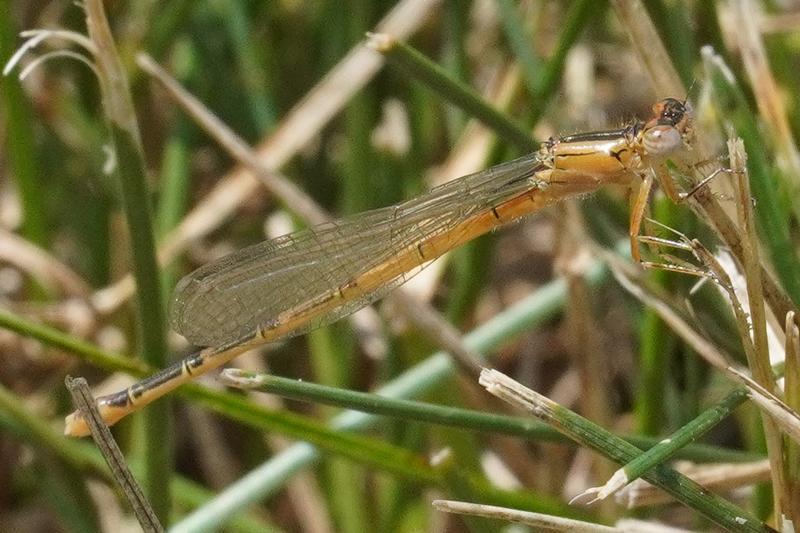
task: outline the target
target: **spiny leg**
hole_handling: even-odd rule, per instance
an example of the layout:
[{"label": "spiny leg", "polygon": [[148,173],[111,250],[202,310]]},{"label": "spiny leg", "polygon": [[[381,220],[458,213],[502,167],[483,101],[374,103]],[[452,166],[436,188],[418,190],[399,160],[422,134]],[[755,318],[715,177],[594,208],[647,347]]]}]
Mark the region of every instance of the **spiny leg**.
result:
[{"label": "spiny leg", "polygon": [[653,182],[653,172],[646,172],[641,176],[642,180],[635,195],[632,197],[632,201],[629,228],[629,234],[632,259],[637,263],[641,263],[641,257],[639,247],[639,234],[645,211],[647,208],[649,195]]},{"label": "spiny leg", "polygon": [[665,194],[673,203],[678,204],[682,203],[686,198],[685,193],[679,192],[671,175],[665,165],[658,165],[658,167],[654,169],[659,182],[659,185],[661,189]]},{"label": "spiny leg", "polygon": [[690,252],[696,260],[707,267],[704,268],[665,252],[659,252],[660,257],[667,262],[660,263],[647,261],[641,262],[642,268],[664,270],[706,278],[717,279],[707,265],[707,256],[712,255],[695,239],[691,239],[681,232],[656,220],[648,218],[647,222],[657,226],[676,236],[675,240],[669,238],[653,236],[639,236],[638,241],[655,247]]},{"label": "spiny leg", "polygon": [[[707,185],[721,173],[726,173],[730,174],[734,170],[724,167],[717,168],[697,182],[688,192],[679,192],[673,179],[665,165],[658,165],[655,169],[656,175],[662,190],[669,199],[676,204],[681,204],[690,198]],[[701,174],[699,167],[714,160],[708,160],[695,163],[689,167]]]}]

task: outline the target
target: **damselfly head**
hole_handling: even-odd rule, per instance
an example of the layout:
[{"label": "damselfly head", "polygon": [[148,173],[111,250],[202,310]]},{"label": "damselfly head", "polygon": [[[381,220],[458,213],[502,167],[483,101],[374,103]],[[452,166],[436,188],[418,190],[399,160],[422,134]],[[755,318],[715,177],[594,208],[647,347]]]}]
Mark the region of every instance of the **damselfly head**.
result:
[{"label": "damselfly head", "polygon": [[647,124],[647,126],[671,126],[679,131],[683,131],[687,127],[692,115],[692,108],[687,101],[681,101],[674,98],[665,98],[653,106],[653,117]]},{"label": "damselfly head", "polygon": [[649,155],[662,157],[667,156],[685,147],[688,143],[691,132],[692,110],[688,102],[670,98],[665,98],[653,106],[654,117],[644,125],[642,141],[645,149]]}]

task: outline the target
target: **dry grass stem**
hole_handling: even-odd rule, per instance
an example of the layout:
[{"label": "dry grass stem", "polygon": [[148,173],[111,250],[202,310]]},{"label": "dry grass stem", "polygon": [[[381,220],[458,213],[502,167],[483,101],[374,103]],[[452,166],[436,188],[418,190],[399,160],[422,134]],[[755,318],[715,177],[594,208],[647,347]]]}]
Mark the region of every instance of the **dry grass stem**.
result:
[{"label": "dry grass stem", "polygon": [[439,511],[464,515],[477,516],[521,524],[532,526],[547,531],[566,531],[584,533],[608,533],[615,532],[620,533],[625,530],[549,515],[506,508],[496,506],[465,502],[446,500],[435,500],[432,505]]},{"label": "dry grass stem", "polygon": [[76,407],[88,422],[91,430],[92,437],[100,450],[118,485],[122,489],[136,516],[142,529],[147,533],[164,531],[150,504],[130,470],[121,451],[97,409],[92,393],[85,379],[67,377],[65,382]]},{"label": "dry grass stem", "polygon": [[[699,465],[685,462],[680,462],[675,465],[675,469],[709,490],[720,492],[734,490],[764,482],[770,479],[770,462],[766,460],[748,463]],[[628,509],[634,509],[666,504],[674,500],[669,494],[639,478],[616,493],[616,501]]]}]

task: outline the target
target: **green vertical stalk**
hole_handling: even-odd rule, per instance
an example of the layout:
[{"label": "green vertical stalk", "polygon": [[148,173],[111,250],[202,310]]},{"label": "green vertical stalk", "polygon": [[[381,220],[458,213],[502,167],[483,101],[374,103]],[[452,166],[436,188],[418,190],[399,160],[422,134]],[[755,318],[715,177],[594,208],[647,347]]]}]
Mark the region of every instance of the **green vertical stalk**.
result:
[{"label": "green vertical stalk", "polygon": [[[163,237],[179,224],[186,211],[191,183],[190,166],[190,154],[196,138],[196,129],[188,117],[179,114],[166,139],[161,162],[159,185],[160,195],[157,206],[155,223],[156,227],[156,234],[159,239]],[[177,78],[186,81],[192,79],[197,73],[197,50],[191,41],[186,40],[177,42],[173,56],[173,63]],[[180,272],[179,264],[173,263],[164,267],[161,274],[162,285],[167,303],[169,291],[174,287]]]},{"label": "green vertical stalk", "polygon": [[238,66],[239,75],[242,79],[250,115],[258,132],[263,131],[274,124],[276,120],[276,112],[268,91],[268,86],[264,76],[264,62],[260,56],[260,46],[253,46],[254,34],[244,4],[240,2],[219,2],[221,18],[227,29],[228,34],[235,48],[235,55]]},{"label": "green vertical stalk", "polygon": [[571,3],[564,20],[563,28],[553,53],[540,73],[534,99],[532,101],[530,115],[535,124],[544,112],[546,104],[559,85],[568,53],[586,26],[593,20],[599,20],[604,13],[608,2],[593,0],[577,0]]},{"label": "green vertical stalk", "polygon": [[685,1],[681,0],[667,3],[662,0],[644,0],[645,6],[658,30],[660,36],[670,54],[671,59],[683,82],[688,86],[692,80],[693,67],[697,54],[692,27],[688,15],[689,11]]},{"label": "green vertical stalk", "polygon": [[[110,135],[117,161],[115,172],[121,186],[123,204],[129,229],[133,272],[137,287],[136,297],[137,311],[137,337],[143,359],[152,366],[165,367],[167,350],[164,314],[152,221],[152,210],[147,183],[143,150],[126,74],[123,70],[101,0],[88,0],[85,4],[89,34],[98,49],[95,56],[103,98],[104,111],[109,121]],[[140,416],[140,447],[145,463],[141,484],[146,495],[152,504],[159,521],[165,523],[169,515],[171,500],[169,486],[173,459],[168,401],[147,408]]]},{"label": "green vertical stalk", "polygon": [[[165,367],[167,350],[164,326],[165,322],[159,272],[156,260],[149,193],[146,185],[142,153],[129,132],[111,124],[111,133],[119,164],[118,175],[123,195],[123,202],[131,238],[132,257],[137,289],[136,293],[137,313],[137,336],[142,358],[151,366]],[[139,415],[140,448],[145,464],[142,486],[162,524],[169,515],[170,504],[169,487],[169,475],[173,461],[171,437],[172,433],[169,415],[169,399],[149,407]]]},{"label": "green vertical stalk", "polygon": [[494,240],[489,235],[478,238],[454,251],[451,261],[451,269],[454,279],[447,303],[446,315],[450,321],[456,324],[461,324],[468,317],[488,279],[494,245]]},{"label": "green vertical stalk", "polygon": [[159,4],[152,12],[158,14],[150,20],[143,48],[152,56],[158,58],[174,43],[175,35],[179,33],[181,28],[190,16],[192,10],[197,4],[191,0],[173,0]]},{"label": "green vertical stalk", "polygon": [[[45,245],[47,241],[47,225],[45,215],[45,204],[42,200],[47,197],[40,175],[38,165],[30,106],[23,93],[19,80],[11,76],[6,76],[0,83],[0,94],[3,104],[3,113],[6,123],[7,154],[12,176],[14,177],[23,211],[22,235],[33,243]],[[11,56],[14,50],[17,30],[12,27],[11,8],[9,0],[0,0],[0,41],[0,57],[4,61]]]},{"label": "green vertical stalk", "polygon": [[[157,234],[161,236],[165,235],[179,223],[186,209],[190,179],[189,172],[189,159],[191,127],[188,121],[181,117],[174,128],[173,133],[167,140],[162,160],[161,171],[161,193],[156,216]],[[164,268],[161,275],[162,286],[165,292],[173,288],[179,275],[178,265],[173,264]]]},{"label": "green vertical stalk", "polygon": [[[648,435],[656,435],[664,431],[667,418],[665,396],[670,375],[667,371],[674,358],[676,345],[675,336],[654,310],[647,308],[644,312],[643,322],[640,331],[640,381],[635,408],[639,432]],[[655,219],[671,227],[675,227],[679,222],[676,218],[676,207],[666,200],[655,203]],[[665,271],[655,271],[651,273],[654,283],[666,288],[669,278]]]},{"label": "green vertical stalk", "polygon": [[522,75],[529,93],[534,98],[538,96],[539,88],[539,79],[542,66],[541,61],[534,52],[534,48],[527,34],[523,18],[520,15],[520,6],[514,0],[498,0],[499,13],[507,40],[521,69]]},{"label": "green vertical stalk", "polygon": [[658,315],[651,311],[645,311],[640,331],[640,379],[636,397],[636,403],[635,408],[638,432],[647,435],[657,435],[664,432],[667,419],[665,405],[667,370],[670,360],[670,355],[674,353],[674,338]]},{"label": "green vertical stalk", "polygon": [[[439,59],[441,64],[454,78],[462,81],[469,79],[469,62],[464,45],[469,29],[469,10],[471,2],[464,0],[450,0],[443,14],[443,42]],[[467,119],[465,113],[460,109],[448,106],[444,110],[448,144],[453,145],[463,131],[463,127]]]},{"label": "green vertical stalk", "polygon": [[[379,197],[381,172],[375,170],[378,162],[370,140],[378,106],[374,87],[368,86],[352,98],[344,112],[344,126],[346,134],[346,158],[339,172],[341,176],[338,199],[339,212],[348,214],[376,207],[375,202]],[[367,488],[367,479],[365,470],[359,465],[334,457],[326,461],[324,473],[328,482],[327,493],[330,500],[330,507],[340,531],[354,533],[369,529],[370,518],[367,511],[371,506],[363,504],[371,498]],[[339,324],[326,327],[309,335],[309,345],[316,374],[328,382],[350,387],[358,371],[356,364],[355,347],[348,329]],[[334,42],[337,57],[347,51],[353,43],[363,38],[368,22],[372,17],[373,5],[367,0],[349,0],[336,6],[336,19],[341,25],[342,32]]]}]

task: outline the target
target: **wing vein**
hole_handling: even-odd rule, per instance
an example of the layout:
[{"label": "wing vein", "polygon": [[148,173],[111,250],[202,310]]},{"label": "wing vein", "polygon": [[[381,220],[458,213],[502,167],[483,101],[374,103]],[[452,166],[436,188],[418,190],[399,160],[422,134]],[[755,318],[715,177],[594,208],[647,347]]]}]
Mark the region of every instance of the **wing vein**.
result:
[{"label": "wing vein", "polygon": [[[175,290],[170,315],[172,327],[194,344],[216,346],[247,338],[265,324],[269,324],[282,314],[320,299],[348,284],[357,284],[359,277],[434,236],[443,235],[470,218],[516,196],[532,187],[526,175],[532,176],[542,165],[536,153],[474,174],[456,179],[404,203],[359,214],[349,218],[323,224],[248,247],[198,269],[181,280]],[[308,324],[290,333],[294,335],[336,320],[378,299],[422,269],[429,258],[422,259],[417,253],[417,262],[363,294],[319,313]]]}]

